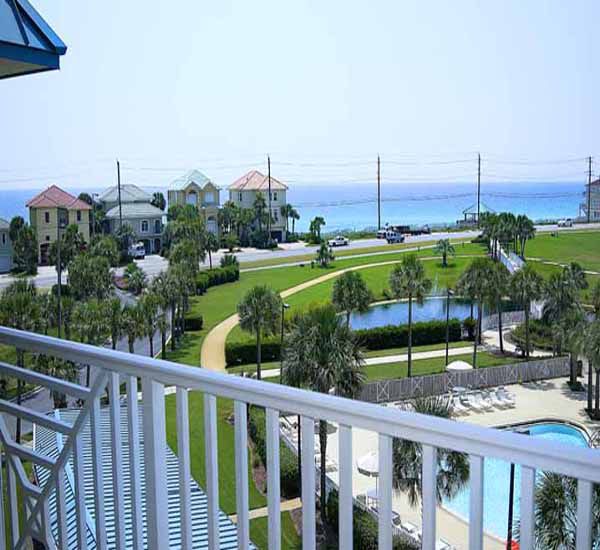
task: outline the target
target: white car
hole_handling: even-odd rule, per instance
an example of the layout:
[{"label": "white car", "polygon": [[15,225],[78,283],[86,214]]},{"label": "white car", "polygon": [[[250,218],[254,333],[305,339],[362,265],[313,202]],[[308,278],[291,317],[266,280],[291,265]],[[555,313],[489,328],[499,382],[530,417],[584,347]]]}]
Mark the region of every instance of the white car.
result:
[{"label": "white car", "polygon": [[394,231],[388,231],[386,235],[386,239],[389,245],[390,244],[399,243],[403,243],[406,237],[402,234]]},{"label": "white car", "polygon": [[132,258],[137,259],[144,259],[146,254],[145,248],[143,243],[141,242],[137,242],[139,243],[132,244],[129,248],[129,254]]},{"label": "white car", "polygon": [[573,220],[570,218],[566,218],[568,219],[562,219],[558,221],[558,227],[572,227],[573,225]]},{"label": "white car", "polygon": [[333,247],[343,246],[347,246],[349,244],[349,240],[346,237],[339,235],[334,238],[329,240],[328,241],[328,246]]}]

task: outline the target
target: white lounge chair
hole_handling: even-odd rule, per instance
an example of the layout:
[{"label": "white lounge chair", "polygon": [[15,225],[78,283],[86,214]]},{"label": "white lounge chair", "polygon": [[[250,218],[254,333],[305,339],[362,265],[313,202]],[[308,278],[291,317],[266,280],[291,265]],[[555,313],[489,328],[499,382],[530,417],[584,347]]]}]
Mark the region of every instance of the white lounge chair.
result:
[{"label": "white lounge chair", "polygon": [[460,399],[458,397],[454,397],[452,400],[451,404],[453,412],[458,415],[467,414],[468,412],[468,407],[467,407],[461,403]]},{"label": "white lounge chair", "polygon": [[440,540],[436,541],[436,547],[435,545],[436,550],[454,550],[454,547],[449,543],[443,539],[438,539]]},{"label": "white lounge chair", "polygon": [[416,525],[412,523],[407,521],[408,522],[402,522],[401,526],[410,536],[418,542],[420,542],[422,537],[422,531]]},{"label": "white lounge chair", "polygon": [[499,408],[503,409],[507,407],[506,403],[499,399],[495,391],[491,391],[487,392],[487,398],[493,406]]},{"label": "white lounge chair", "polygon": [[478,412],[483,412],[484,410],[483,406],[482,405],[476,397],[476,395],[471,393],[467,395],[466,399],[468,404],[470,408]]},{"label": "white lounge chair", "polygon": [[483,393],[481,392],[476,392],[475,394],[475,398],[480,405],[483,410],[488,411],[493,409],[493,407],[490,401],[484,397]]},{"label": "white lounge chair", "polygon": [[515,395],[508,392],[503,388],[499,388],[496,393],[498,398],[502,401],[508,406],[511,407],[515,407],[516,403],[515,402]]}]

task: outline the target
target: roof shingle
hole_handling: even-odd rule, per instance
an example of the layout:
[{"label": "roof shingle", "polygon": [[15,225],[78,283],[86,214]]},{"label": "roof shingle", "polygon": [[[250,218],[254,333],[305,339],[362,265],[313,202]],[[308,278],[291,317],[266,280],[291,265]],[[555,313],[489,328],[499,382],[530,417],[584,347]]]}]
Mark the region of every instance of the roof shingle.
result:
[{"label": "roof shingle", "polygon": [[[232,183],[229,187],[229,190],[244,191],[246,190],[251,191],[265,191],[269,189],[269,178],[257,170],[252,170]],[[271,190],[288,190],[287,186],[272,176],[271,177]]]},{"label": "roof shingle", "polygon": [[57,185],[52,185],[27,202],[26,206],[30,208],[64,208],[72,210],[89,210],[92,208],[87,203],[61,189]]}]

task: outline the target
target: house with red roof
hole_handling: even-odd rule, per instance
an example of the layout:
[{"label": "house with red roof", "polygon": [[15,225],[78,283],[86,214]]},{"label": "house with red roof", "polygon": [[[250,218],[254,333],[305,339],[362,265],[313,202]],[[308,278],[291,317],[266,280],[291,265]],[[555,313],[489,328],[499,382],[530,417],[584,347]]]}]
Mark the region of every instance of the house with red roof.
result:
[{"label": "house with red roof", "polygon": [[272,221],[271,226],[271,237],[279,242],[285,242],[286,238],[286,217],[281,214],[282,207],[286,205],[286,193],[288,186],[272,176],[270,178],[257,170],[252,170],[236,180],[229,187],[229,200],[240,208],[248,209],[252,209],[257,195],[261,194],[264,198],[267,205],[270,204]]},{"label": "house with red roof", "polygon": [[83,201],[61,189],[57,185],[52,185],[31,199],[26,204],[30,213],[30,224],[36,233],[38,245],[38,262],[42,265],[46,265],[49,260],[50,245],[56,240],[59,232],[63,232],[67,225],[76,225],[86,243],[90,240],[90,216],[91,206]]}]

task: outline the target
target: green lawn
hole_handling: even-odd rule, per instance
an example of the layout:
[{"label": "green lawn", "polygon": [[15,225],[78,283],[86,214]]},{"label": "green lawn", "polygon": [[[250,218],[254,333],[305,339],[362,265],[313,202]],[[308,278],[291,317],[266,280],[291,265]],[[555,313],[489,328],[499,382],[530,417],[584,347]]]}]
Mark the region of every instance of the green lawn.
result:
[{"label": "green lawn", "polygon": [[526,250],[526,256],[565,264],[574,261],[579,263],[586,269],[600,272],[600,231],[580,231],[576,232],[559,232],[555,238],[548,233],[540,234],[527,243]]},{"label": "green lawn", "polygon": [[[295,529],[290,513],[284,511],[281,515],[282,549],[287,550],[295,550],[301,548],[301,540]],[[267,550],[268,546],[268,517],[262,517],[250,520],[250,537],[253,543],[261,550]]]},{"label": "green lawn", "polygon": [[[558,266],[545,264],[538,261],[529,260],[528,263],[531,266],[547,280],[554,273],[560,272],[562,268]],[[590,296],[590,292],[593,287],[600,279],[600,275],[595,275],[587,274],[586,276],[588,283],[588,288],[580,292],[582,303],[589,303]]]}]

